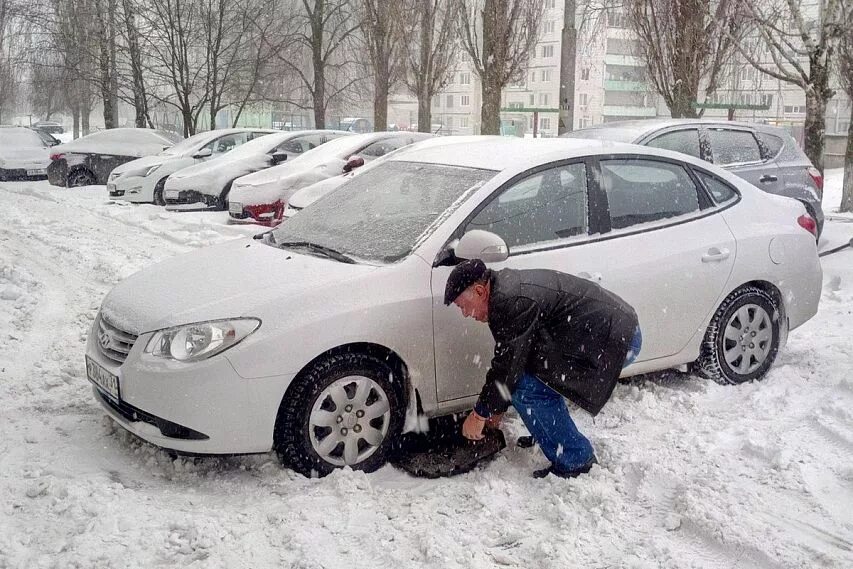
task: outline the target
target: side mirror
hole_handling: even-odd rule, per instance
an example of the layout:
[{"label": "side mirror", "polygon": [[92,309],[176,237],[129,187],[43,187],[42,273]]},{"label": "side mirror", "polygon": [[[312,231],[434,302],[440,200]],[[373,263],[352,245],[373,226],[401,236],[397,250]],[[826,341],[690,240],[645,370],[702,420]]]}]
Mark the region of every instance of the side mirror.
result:
[{"label": "side mirror", "polygon": [[272,163],[273,165],[277,165],[287,160],[288,156],[287,152],[282,151],[278,151],[271,155]]},{"label": "side mirror", "polygon": [[193,158],[197,159],[201,159],[209,157],[213,154],[212,149],[208,147],[206,147],[201,149],[193,155]]},{"label": "side mirror", "polygon": [[454,248],[454,253],[456,257],[464,259],[471,259],[478,258],[487,263],[493,263],[505,261],[508,257],[508,248],[504,240],[499,236],[491,232],[480,230],[471,230],[466,233],[458,242]]},{"label": "side mirror", "polygon": [[348,173],[355,169],[360,167],[364,165],[364,158],[357,156],[351,156],[343,168],[343,173]]}]

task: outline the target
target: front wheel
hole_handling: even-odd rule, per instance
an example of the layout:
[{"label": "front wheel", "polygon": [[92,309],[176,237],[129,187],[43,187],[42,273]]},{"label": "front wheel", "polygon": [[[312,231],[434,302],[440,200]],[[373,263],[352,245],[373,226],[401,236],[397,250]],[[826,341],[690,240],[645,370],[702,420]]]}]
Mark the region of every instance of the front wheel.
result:
[{"label": "front wheel", "polygon": [[94,185],[96,181],[94,175],[84,168],[77,168],[69,173],[67,177],[67,187],[78,187]]},{"label": "front wheel", "polygon": [[781,325],[778,302],[764,290],[749,286],[737,290],[727,297],[717,310],[706,333],[700,357],[694,368],[702,375],[723,384],[738,384],[762,378],[775,360],[779,349]]},{"label": "front wheel", "polygon": [[154,205],[161,206],[165,206],[166,202],[164,196],[164,189],[167,177],[160,179],[155,186],[153,196],[153,201]]},{"label": "front wheel", "polygon": [[345,466],[369,472],[375,470],[384,464],[402,428],[405,409],[401,395],[400,379],[385,361],[365,354],[346,353],[321,361],[306,374],[296,378],[281,403],[275,427],[274,440],[275,448],[284,465],[290,467],[306,476],[325,476],[335,469]]}]

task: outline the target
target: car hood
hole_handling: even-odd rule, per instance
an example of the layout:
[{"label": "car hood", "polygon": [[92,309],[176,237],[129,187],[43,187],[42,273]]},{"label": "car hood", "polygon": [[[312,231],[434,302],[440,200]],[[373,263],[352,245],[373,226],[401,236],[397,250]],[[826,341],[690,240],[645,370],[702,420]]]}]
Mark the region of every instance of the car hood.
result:
[{"label": "car hood", "polygon": [[272,303],[298,303],[299,296],[319,293],[326,288],[335,287],[375,270],[375,265],[349,264],[279,249],[256,240],[242,238],[169,259],[136,273],[112,289],[103,302],[100,312],[114,325],[135,335],[181,324],[245,316],[263,317],[261,308]]},{"label": "car hood", "polygon": [[288,201],[289,204],[295,208],[302,209],[312,204],[321,198],[330,193],[352,178],[352,175],[346,174],[332,177],[313,184],[303,188],[292,195]]},{"label": "car hood", "polygon": [[269,155],[264,153],[258,153],[247,156],[243,155],[236,159],[229,159],[228,154],[216,159],[186,167],[171,175],[166,184],[167,189],[184,190],[192,189],[219,196],[225,184],[235,179],[268,167],[271,159]]},{"label": "car hood", "polygon": [[122,175],[128,172],[143,170],[155,165],[161,165],[170,160],[179,157],[177,156],[153,155],[136,159],[118,166],[112,170],[112,174],[117,176]]}]

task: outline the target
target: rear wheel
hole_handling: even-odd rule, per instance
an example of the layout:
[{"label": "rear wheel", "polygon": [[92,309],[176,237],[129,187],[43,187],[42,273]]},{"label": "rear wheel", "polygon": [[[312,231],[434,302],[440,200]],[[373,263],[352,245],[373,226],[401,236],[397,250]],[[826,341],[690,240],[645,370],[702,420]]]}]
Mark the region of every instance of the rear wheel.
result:
[{"label": "rear wheel", "polygon": [[695,365],[695,371],[722,384],[738,384],[762,378],[775,360],[779,349],[781,327],[778,303],[768,292],[756,287],[748,286],[737,290],[727,297],[717,310],[704,339],[701,354]]},{"label": "rear wheel", "polygon": [[78,187],[91,185],[95,184],[96,180],[93,174],[88,170],[84,168],[77,168],[68,173],[66,187]]},{"label": "rear wheel", "polygon": [[384,464],[402,428],[405,409],[400,391],[401,381],[385,361],[365,354],[345,353],[321,361],[307,373],[296,378],[280,405],[274,436],[275,448],[284,465],[290,467],[306,476],[325,476],[335,469],[345,466],[369,472],[375,470]]},{"label": "rear wheel", "polygon": [[155,186],[153,196],[153,201],[154,205],[165,206],[166,204],[164,196],[164,189],[167,177],[160,179]]}]

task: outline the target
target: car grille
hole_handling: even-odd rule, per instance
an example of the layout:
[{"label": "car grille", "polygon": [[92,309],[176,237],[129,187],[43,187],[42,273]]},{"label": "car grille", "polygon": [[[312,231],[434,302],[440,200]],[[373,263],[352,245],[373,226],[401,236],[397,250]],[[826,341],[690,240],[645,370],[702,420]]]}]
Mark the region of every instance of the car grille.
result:
[{"label": "car grille", "polygon": [[111,361],[120,364],[124,363],[134,344],[138,337],[122,330],[108,322],[101,314],[97,318],[97,343],[101,354]]}]

